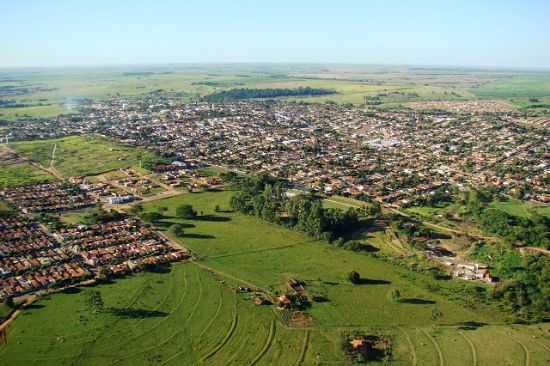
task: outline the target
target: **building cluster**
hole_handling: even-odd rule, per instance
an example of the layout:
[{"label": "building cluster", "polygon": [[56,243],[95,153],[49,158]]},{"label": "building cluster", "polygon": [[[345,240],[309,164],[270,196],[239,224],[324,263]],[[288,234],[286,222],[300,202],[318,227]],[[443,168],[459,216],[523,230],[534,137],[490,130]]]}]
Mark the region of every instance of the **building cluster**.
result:
[{"label": "building cluster", "polygon": [[80,185],[68,182],[55,182],[49,183],[22,186],[3,190],[0,190],[0,197],[13,204],[23,213],[35,213],[39,212],[52,213],[70,210],[81,209],[95,205],[97,201],[93,197],[88,191]]},{"label": "building cluster", "polygon": [[[2,196],[11,201],[26,215],[0,217],[0,300],[54,287],[56,288],[107,275],[122,275],[142,269],[147,266],[177,261],[190,258],[189,252],[171,245],[169,241],[158,233],[143,225],[137,218],[126,218],[89,225],[79,225],[75,227],[62,227],[53,232],[33,219],[31,213],[49,212],[81,208],[96,202],[94,196],[103,190],[92,189],[89,195],[75,180],[71,182],[29,186],[1,192]],[[34,196],[36,203],[30,204],[30,198]]]},{"label": "building cluster", "polygon": [[0,218],[0,299],[15,296],[50,287],[83,279],[90,274],[72,253],[67,251],[39,224],[21,216],[6,218]]},{"label": "building cluster", "polygon": [[464,112],[399,110],[371,112],[332,104],[312,104],[281,102],[236,102],[216,104],[202,103],[185,104],[171,100],[144,97],[136,99],[118,99],[92,104],[77,118],[60,117],[55,121],[43,121],[14,128],[14,138],[22,139],[92,132],[115,138],[123,142],[145,147],[178,161],[193,161],[202,164],[221,165],[237,171],[269,174],[287,179],[297,186],[329,195],[336,194],[370,198],[399,207],[432,194],[439,186],[452,185],[460,188],[490,186],[518,198],[542,202],[550,202],[547,184],[550,173],[548,145],[550,138],[543,129],[526,126],[522,121],[522,117],[506,111],[483,113],[482,104],[479,111],[470,109]]},{"label": "building cluster", "polygon": [[91,267],[107,266],[106,270],[115,274],[132,270],[141,266],[147,258],[145,264],[156,264],[184,259],[189,257],[188,253],[170,246],[165,239],[156,232],[141,225],[138,220],[129,218],[121,220],[85,226],[81,225],[76,227],[60,229],[54,235],[63,245],[79,255],[85,264]]}]

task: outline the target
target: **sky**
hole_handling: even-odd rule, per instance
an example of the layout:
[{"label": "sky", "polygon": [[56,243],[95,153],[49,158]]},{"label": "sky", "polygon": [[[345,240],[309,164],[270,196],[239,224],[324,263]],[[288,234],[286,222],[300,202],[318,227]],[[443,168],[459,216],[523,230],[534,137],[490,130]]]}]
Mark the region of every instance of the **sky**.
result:
[{"label": "sky", "polygon": [[82,1],[50,0],[0,0],[0,67],[59,66],[80,66],[130,64],[275,62],[288,63],[339,63],[508,67],[527,68],[550,68],[550,0],[357,0],[314,0],[241,1],[237,0],[96,0]]}]

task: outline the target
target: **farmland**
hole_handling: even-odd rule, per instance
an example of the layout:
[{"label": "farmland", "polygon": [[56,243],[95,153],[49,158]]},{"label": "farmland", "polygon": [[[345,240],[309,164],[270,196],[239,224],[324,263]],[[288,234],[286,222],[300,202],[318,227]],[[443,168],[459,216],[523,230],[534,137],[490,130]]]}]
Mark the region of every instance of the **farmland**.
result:
[{"label": "farmland", "polygon": [[138,165],[140,161],[155,160],[155,155],[145,150],[124,146],[106,139],[90,136],[73,136],[60,139],[50,140],[43,140],[20,142],[13,145],[17,152],[46,167],[50,167],[52,154],[56,145],[54,162],[51,166],[65,176],[93,175],[120,168]]},{"label": "farmland", "polygon": [[130,71],[120,68],[68,69],[61,72],[56,70],[40,73],[13,72],[8,74],[0,74],[0,97],[25,105],[17,108],[6,106],[0,109],[0,119],[15,120],[23,118],[54,117],[58,115],[75,113],[80,105],[90,99],[103,100],[119,96],[133,97],[153,93],[164,93],[170,97],[186,101],[196,100],[206,95],[235,88],[293,88],[304,87],[334,89],[337,94],[322,96],[284,98],[312,102],[333,101],[339,103],[363,104],[366,98],[375,98],[377,107],[384,108],[405,105],[409,102],[477,100],[487,98],[499,98],[521,107],[529,106],[528,97],[541,97],[543,103],[550,94],[548,75],[544,73],[511,71],[446,69],[436,70],[408,67],[366,67],[347,65],[334,65],[328,66],[303,64],[291,67],[284,65],[228,65],[214,69],[204,66],[178,66],[136,67]]},{"label": "farmland", "polygon": [[27,163],[20,163],[22,164],[17,164],[5,166],[1,166],[0,171],[0,188],[7,188],[27,184],[46,182],[52,181],[54,177],[35,167]]},{"label": "farmland", "polygon": [[[431,280],[419,274],[407,275],[404,269],[376,258],[331,247],[326,243],[313,241],[299,233],[227,211],[230,192],[210,192],[184,195],[145,204],[145,213],[166,206],[165,219],[158,225],[165,230],[174,222],[185,223],[184,243],[201,257],[198,263],[173,264],[167,273],[146,272],[93,287],[43,298],[26,310],[8,330],[9,345],[0,347],[0,357],[11,365],[37,365],[102,364],[125,365],[173,364],[208,365],[278,364],[282,365],[349,364],[340,350],[341,334],[349,329],[381,332],[392,337],[392,365],[475,364],[494,364],[505,365],[528,364],[536,365],[548,362],[550,342],[548,326],[503,326],[499,312],[484,305],[469,309],[426,287]],[[237,285],[255,286],[276,293],[290,276],[306,280],[308,291],[324,292],[330,301],[316,304],[311,308],[312,322],[308,327],[289,327],[270,306],[253,306],[247,294],[234,293]],[[175,207],[183,203],[192,204],[203,217],[193,220],[174,219]],[[344,276],[352,267],[373,282],[363,285],[351,286]],[[99,311],[91,309],[87,299],[92,291],[99,291],[105,305]],[[397,304],[386,295],[390,288],[399,288],[404,299]],[[439,319],[433,321],[429,315],[435,306],[443,313]],[[217,204],[222,212],[214,212]]]}]

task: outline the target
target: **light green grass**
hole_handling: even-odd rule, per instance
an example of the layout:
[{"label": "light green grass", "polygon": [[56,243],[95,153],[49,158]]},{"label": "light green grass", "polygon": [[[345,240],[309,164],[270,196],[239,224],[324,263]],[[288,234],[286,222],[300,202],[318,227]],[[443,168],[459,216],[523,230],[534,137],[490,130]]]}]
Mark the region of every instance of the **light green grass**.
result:
[{"label": "light green grass", "polygon": [[[170,224],[184,222],[192,227],[186,228],[182,242],[204,258],[206,264],[218,270],[253,283],[260,287],[274,291],[284,287],[285,280],[293,276],[308,281],[312,291],[328,294],[329,302],[313,306],[311,312],[318,325],[325,326],[350,326],[417,325],[434,323],[430,318],[434,304],[441,308],[444,315],[440,322],[482,321],[494,319],[492,311],[482,308],[471,311],[427,290],[422,284],[431,281],[428,277],[420,274],[408,275],[406,270],[375,258],[334,247],[325,242],[317,241],[303,234],[260,221],[256,218],[233,213],[215,213],[214,208],[217,204],[223,210],[229,207],[230,192],[209,192],[184,195],[144,205],[146,211],[157,211],[160,206],[168,208],[167,215],[174,216],[177,205],[192,204],[197,211],[218,216],[217,221],[167,219],[163,225],[166,229]],[[346,277],[351,270],[357,270],[366,278],[388,282],[376,285],[354,286],[349,283]],[[424,304],[395,303],[388,300],[388,292],[395,287],[399,288],[405,298],[429,300],[435,302]]]},{"label": "light green grass", "polygon": [[0,188],[6,188],[29,184],[47,182],[54,180],[54,177],[35,167],[27,163],[20,163],[22,164],[17,164],[5,166],[0,166]]},{"label": "light green grass", "polygon": [[122,145],[103,138],[88,136],[73,136],[60,139],[48,140],[42,140],[19,142],[12,145],[18,152],[45,166],[49,166],[51,161],[52,152],[56,144],[55,161],[53,167],[66,176],[91,175],[99,174],[107,171],[131,166],[138,165],[140,160],[155,160],[156,158],[153,153],[143,149]]},{"label": "light green grass", "polygon": [[513,199],[510,199],[506,201],[496,201],[491,203],[491,207],[499,209],[511,215],[520,217],[529,218],[532,214],[534,212],[547,217],[550,217],[550,206],[537,205]]}]

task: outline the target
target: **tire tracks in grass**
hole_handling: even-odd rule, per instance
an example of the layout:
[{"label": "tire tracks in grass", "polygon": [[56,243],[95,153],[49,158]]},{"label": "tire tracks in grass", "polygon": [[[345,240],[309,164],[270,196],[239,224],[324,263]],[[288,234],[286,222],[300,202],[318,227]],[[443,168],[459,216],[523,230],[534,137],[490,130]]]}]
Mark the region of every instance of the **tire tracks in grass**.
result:
[{"label": "tire tracks in grass", "polygon": [[444,366],[446,364],[445,363],[442,351],[439,345],[435,339],[435,338],[430,335],[425,329],[421,329],[421,330],[427,337],[430,340],[437,352],[439,357],[439,361],[440,366]]},{"label": "tire tracks in grass", "polygon": [[469,345],[471,350],[473,366],[477,366],[477,353],[476,348],[473,342],[461,331],[458,332],[462,337]]},{"label": "tire tracks in grass", "polygon": [[524,353],[524,365],[526,366],[530,366],[530,352],[526,346],[522,342],[518,340],[513,338],[513,341],[519,345],[522,349]]},{"label": "tire tracks in grass", "polygon": [[260,352],[253,360],[250,364],[249,366],[255,366],[266,353],[267,353],[271,346],[273,342],[275,336],[276,330],[276,323],[275,319],[272,319],[271,321],[269,333],[265,343]]},{"label": "tire tracks in grass", "polygon": [[[184,330],[179,330],[172,334],[161,342],[146,348],[144,348],[140,351],[127,356],[121,357],[114,361],[110,364],[111,366],[125,359],[148,352],[165,344],[180,334],[184,332]],[[199,295],[198,299],[193,308],[190,314],[184,322],[185,326],[189,320],[197,309],[201,299],[202,295],[202,283],[200,280],[199,272],[197,271],[197,276],[199,284]],[[146,334],[150,333],[151,331],[157,329],[161,324],[170,319],[167,317],[158,323],[152,328],[133,338],[127,341],[131,341],[139,338]],[[175,310],[179,309],[183,303],[187,295],[188,285],[186,279],[186,290],[185,294],[181,297],[179,302]],[[187,274],[187,272],[184,273]]]},{"label": "tire tracks in grass", "polygon": [[299,366],[304,362],[305,358],[309,345],[310,334],[310,330],[305,330],[304,338],[300,352],[299,357],[296,363],[296,366]]},{"label": "tire tracks in grass", "polygon": [[[88,346],[83,346],[79,355],[76,355],[71,365],[76,365],[84,356],[90,352],[91,348],[101,337],[107,333],[107,331],[113,329],[114,325],[115,325],[123,319],[117,319],[112,322],[108,325],[104,327],[104,331],[97,335],[94,339],[89,342],[82,344],[85,345],[90,345]],[[140,287],[136,292],[135,296],[130,300],[126,307],[130,307],[137,302],[140,296],[148,285],[150,284],[150,280],[145,282],[144,286]]]},{"label": "tire tracks in grass", "polygon": [[[193,308],[191,312],[184,322],[184,325],[187,325],[188,321],[192,318],[199,305],[202,298],[202,294],[203,290],[202,286],[202,282],[200,279],[199,272],[197,271],[198,280],[199,284],[199,294],[198,299]],[[181,351],[175,353],[167,359],[160,363],[159,366],[167,363],[178,357],[180,355],[186,351],[186,349],[182,349]],[[172,336],[165,342],[161,343],[161,345],[164,344],[172,338],[176,336],[177,335],[182,333],[182,331],[176,333]],[[155,345],[156,348],[159,345]]]},{"label": "tire tracks in grass", "polygon": [[[171,297],[171,291],[168,291],[167,294],[159,304],[153,308],[153,311],[158,311],[167,303],[169,298]],[[134,324],[128,327],[132,329],[133,330],[137,330],[140,324],[145,321],[145,318],[144,318],[137,320]],[[184,282],[186,290],[187,292],[187,285],[186,272],[184,272]],[[174,289],[176,281],[170,281],[171,289]],[[125,340],[122,344],[126,344],[129,340],[135,339],[137,338],[130,338]],[[138,337],[144,334],[142,333],[143,334],[138,334],[138,336],[136,337]]]},{"label": "tire tracks in grass", "polygon": [[412,366],[416,366],[417,364],[417,357],[415,348],[413,343],[409,335],[404,328],[400,327],[399,328],[403,334],[404,334],[410,349],[412,358]]},{"label": "tire tracks in grass", "polygon": [[239,315],[238,317],[237,301],[239,300],[236,300],[235,305],[233,319],[230,327],[227,334],[225,336],[219,344],[214,347],[211,351],[201,358],[202,362],[204,362],[215,355],[217,353],[227,344],[233,335],[238,325]]},{"label": "tire tracks in grass", "polygon": [[[74,364],[81,356],[81,354],[86,351],[81,347],[81,351],[76,355],[59,356],[49,357],[34,358],[30,359],[18,358],[17,361],[44,361],[62,359],[68,359],[75,358],[71,364]],[[116,320],[108,325],[96,327],[92,329],[92,331],[99,330],[106,330],[96,337],[92,336],[82,338],[84,339],[90,338],[90,341],[87,341],[71,343],[69,344],[76,346],[80,346],[96,342],[98,338],[104,334],[109,327],[109,329],[120,320]],[[128,307],[132,306],[139,298],[139,297],[144,290],[150,283],[150,281],[146,281],[144,286],[138,288],[133,296],[129,300],[125,306]],[[0,350],[1,355],[7,348],[6,346]]]},{"label": "tire tracks in grass", "polygon": [[203,329],[199,335],[198,338],[199,345],[202,338],[204,335],[211,327],[217,319],[220,313],[223,306],[223,290],[220,286],[219,289],[219,301],[218,306],[214,315],[210,321]]}]

